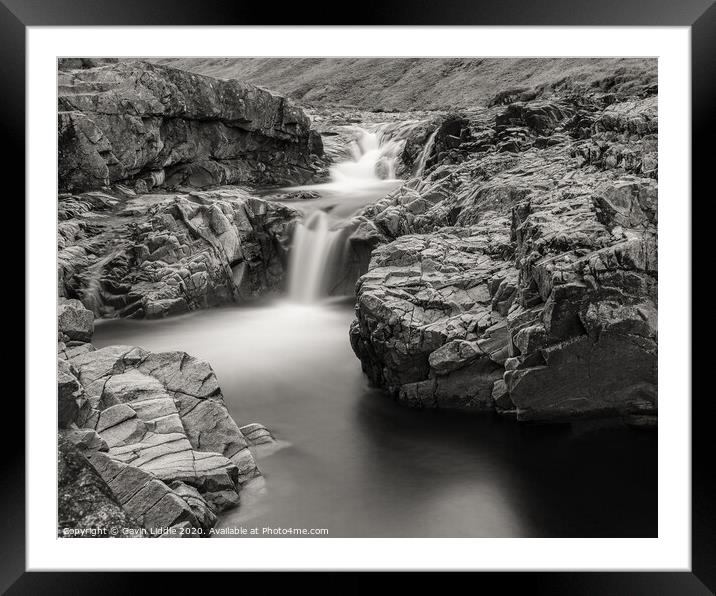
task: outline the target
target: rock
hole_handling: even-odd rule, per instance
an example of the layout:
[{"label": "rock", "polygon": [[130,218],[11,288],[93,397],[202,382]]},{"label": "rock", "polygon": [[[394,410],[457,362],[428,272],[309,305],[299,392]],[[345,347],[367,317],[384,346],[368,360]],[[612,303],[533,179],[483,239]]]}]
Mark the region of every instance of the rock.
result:
[{"label": "rock", "polygon": [[294,201],[311,200],[319,198],[321,196],[318,192],[312,191],[292,191],[290,192],[286,192],[273,195],[274,194],[263,197],[267,200],[276,201]]},{"label": "rock", "polygon": [[264,426],[258,423],[253,423],[251,424],[240,427],[240,430],[246,438],[250,445],[261,445],[275,443],[276,441],[270,431]]},{"label": "rock", "polygon": [[81,428],[74,428],[60,431],[60,436],[72,444],[81,451],[100,451],[105,452],[109,450],[107,442],[95,431],[91,429]]},{"label": "rock", "polygon": [[135,419],[137,415],[136,411],[127,405],[121,403],[117,403],[100,412],[96,428],[100,432],[104,432],[117,426],[131,419]]},{"label": "rock", "polygon": [[492,399],[498,412],[501,413],[508,413],[514,410],[514,405],[510,399],[510,395],[506,384],[503,379],[499,379],[494,382],[492,393]]},{"label": "rock", "polygon": [[511,401],[515,406],[519,420],[542,420],[571,419],[584,415],[625,415],[643,412],[647,414],[656,412],[656,343],[647,339],[627,337],[603,337],[595,344],[587,337],[579,337],[543,351],[545,366],[519,368],[504,374]]},{"label": "rock", "polygon": [[[168,482],[178,480],[197,487],[214,486],[210,491],[237,492],[237,486],[259,474],[247,441],[226,409],[216,377],[209,364],[181,352],[152,353],[132,347],[113,346],[81,355],[70,362],[76,369],[89,401],[98,412],[95,428],[110,446],[109,454],[116,459],[147,471]],[[231,499],[224,495],[221,500],[228,503]]]},{"label": "rock", "polygon": [[[434,396],[439,383],[430,383],[417,386],[411,384],[426,380],[431,374],[445,375],[454,372],[480,356],[489,361],[489,355],[483,353],[475,343],[487,329],[502,320],[502,315],[489,309],[490,297],[483,286],[486,280],[508,266],[498,258],[509,233],[506,219],[494,219],[484,224],[491,229],[492,242],[486,241],[479,233],[482,228],[475,228],[461,238],[455,238],[443,233],[426,236],[405,236],[374,251],[369,272],[358,281],[358,321],[350,328],[353,348],[362,360],[364,369],[374,383],[385,386],[395,395],[400,395],[400,387],[410,383],[412,389],[403,397],[426,404],[425,391]],[[444,403],[454,402],[450,379],[443,379],[439,384],[445,398]]]},{"label": "rock", "polygon": [[[457,145],[461,136],[467,128],[468,120],[459,115],[451,114],[434,119],[423,126],[414,128],[405,140],[398,167],[398,175],[404,175],[411,173],[417,175],[426,172],[442,159],[446,158],[449,151]],[[417,170],[422,166],[422,171]]]},{"label": "rock", "polygon": [[308,181],[319,171],[314,160],[322,154],[321,138],[312,131],[307,115],[287,99],[260,88],[234,80],[217,79],[140,61],[123,61],[74,70],[60,70],[58,85],[59,186],[61,191],[79,192],[120,182],[133,185],[141,194],[157,186],[204,186],[245,182],[269,184],[296,184]]},{"label": "rock", "polygon": [[[61,449],[67,453],[72,468],[61,480],[60,489],[68,500],[79,498],[78,505],[66,504],[66,519],[61,517],[61,529],[96,524],[106,529],[108,522],[116,523],[122,536],[140,527],[153,536],[166,527],[210,529],[216,522],[216,513],[238,505],[240,485],[261,477],[247,440],[226,409],[216,376],[208,364],[182,352],[154,353],[129,346],[112,346],[97,350],[93,348],[72,353],[64,342],[58,342],[58,350],[64,357],[58,359],[58,401]],[[95,523],[83,504],[97,501],[99,520]],[[80,313],[83,309],[82,304],[73,300],[68,306]],[[262,428],[255,427],[253,436],[266,440]]]},{"label": "rock", "polygon": [[85,308],[79,300],[60,298],[58,309],[58,331],[70,340],[85,342],[90,341],[94,330],[94,317],[93,313]]},{"label": "rock", "polygon": [[470,342],[462,340],[454,340],[445,344],[430,354],[428,359],[431,369],[437,374],[446,374],[463,367],[483,354],[478,347],[476,342]]},{"label": "rock", "polygon": [[138,524],[122,506],[106,483],[82,454],[66,439],[60,438],[58,442],[58,536],[76,537],[81,535],[71,532],[85,530],[84,536],[101,537],[125,537],[123,529],[138,529]]},{"label": "rock", "polygon": [[509,104],[505,110],[496,117],[496,129],[520,126],[526,126],[538,134],[543,134],[551,132],[562,122],[574,114],[574,108],[566,104],[539,100],[527,102],[516,102]]},{"label": "rock", "polygon": [[257,199],[242,189],[235,188],[170,196],[164,195],[152,206],[131,202],[123,207],[120,218],[84,194],[65,198],[67,219],[64,224],[78,230],[64,239],[59,247],[60,294],[78,296],[98,316],[119,316],[135,318],[160,318],[196,309],[229,302],[239,302],[282,289],[286,276],[287,255],[294,223],[300,213],[286,206]]},{"label": "rock", "polygon": [[632,98],[624,87],[619,96],[606,99],[591,91],[543,99],[501,97],[494,108],[469,114],[442,138],[441,150],[431,150],[425,173],[361,211],[353,223],[376,229],[371,259],[356,285],[356,318],[350,329],[351,344],[370,381],[410,406],[491,410],[523,420],[558,421],[588,416],[614,416],[629,420],[652,420],[657,413],[657,174],[655,169],[657,144],[656,97]]},{"label": "rock", "polygon": [[80,418],[81,412],[87,410],[85,393],[83,388],[76,376],[76,371],[65,359],[58,359],[58,422],[59,428],[67,428],[74,423]]},{"label": "rock", "polygon": [[131,465],[116,461],[110,454],[94,453],[88,459],[113,492],[125,511],[145,529],[151,532],[187,521],[193,527],[201,527],[188,504],[178,495],[172,492],[167,485],[152,474]]},{"label": "rock", "polygon": [[194,488],[182,482],[172,482],[170,487],[174,493],[182,498],[189,506],[200,525],[204,530],[208,530],[216,525],[217,516],[198,491]]}]

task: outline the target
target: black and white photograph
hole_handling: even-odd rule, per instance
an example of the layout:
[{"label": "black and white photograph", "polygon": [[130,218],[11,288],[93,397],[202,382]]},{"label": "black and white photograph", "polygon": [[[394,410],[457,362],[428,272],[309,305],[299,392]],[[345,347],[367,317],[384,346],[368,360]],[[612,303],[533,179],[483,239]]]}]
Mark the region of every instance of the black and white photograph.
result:
[{"label": "black and white photograph", "polygon": [[656,57],[65,57],[57,59],[57,538],[654,538],[658,537],[658,350],[659,64]]},{"label": "black and white photograph", "polygon": [[407,576],[419,571],[416,593],[451,590],[450,578],[470,578],[477,589],[540,594],[707,596],[716,584],[709,394],[695,380],[708,310],[694,308],[693,279],[705,279],[697,263],[711,253],[692,244],[710,238],[701,211],[712,191],[715,0],[590,2],[452,2],[436,5],[380,0],[338,16],[338,5],[278,6],[220,2],[67,0],[0,0],[2,106],[8,238],[24,219],[25,399],[8,396],[4,419],[20,436],[6,439],[3,459],[0,594],[123,594],[166,589],[176,571],[182,592],[214,591],[206,572],[242,591],[308,590],[359,595],[376,588],[414,591]]}]

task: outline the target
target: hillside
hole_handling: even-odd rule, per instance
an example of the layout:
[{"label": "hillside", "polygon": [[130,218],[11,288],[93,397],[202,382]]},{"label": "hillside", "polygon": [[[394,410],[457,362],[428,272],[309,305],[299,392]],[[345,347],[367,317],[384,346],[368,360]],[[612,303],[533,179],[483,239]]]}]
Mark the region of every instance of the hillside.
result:
[{"label": "hillside", "polygon": [[219,78],[235,78],[285,94],[307,106],[330,105],[354,106],[368,110],[461,109],[488,104],[498,93],[514,90],[545,90],[575,86],[599,86],[605,91],[633,93],[641,87],[654,86],[657,81],[657,61],[653,59],[631,58],[514,58],[449,58],[443,59],[395,58],[159,58],[151,61]]}]

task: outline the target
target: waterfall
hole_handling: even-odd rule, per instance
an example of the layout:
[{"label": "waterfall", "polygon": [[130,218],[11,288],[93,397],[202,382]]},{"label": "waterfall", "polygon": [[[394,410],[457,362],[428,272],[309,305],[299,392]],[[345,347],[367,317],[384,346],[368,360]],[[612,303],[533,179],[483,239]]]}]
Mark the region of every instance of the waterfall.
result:
[{"label": "waterfall", "polygon": [[421,178],[424,172],[425,166],[429,158],[432,151],[439,128],[440,127],[436,127],[429,137],[422,151],[417,163],[417,167],[415,172],[415,176]]},{"label": "waterfall", "polygon": [[395,164],[403,145],[403,140],[394,140],[378,131],[374,132],[358,129],[359,136],[351,142],[350,151],[352,159],[337,164],[330,169],[331,182],[323,185],[313,185],[310,189],[322,191],[334,199],[338,206],[332,206],[331,215],[319,208],[307,215],[304,221],[296,226],[293,239],[289,267],[289,298],[296,302],[314,302],[347,285],[343,273],[346,266],[344,259],[348,230],[342,224],[361,204],[380,197],[380,193],[386,194],[395,187]]},{"label": "waterfall", "polygon": [[387,139],[379,132],[370,132],[359,128],[360,136],[351,143],[350,149],[352,160],[339,163],[330,169],[331,180],[334,185],[343,186],[348,190],[359,188],[366,183],[371,184],[383,180],[395,180],[395,164],[403,142]]},{"label": "waterfall", "polygon": [[85,287],[80,290],[80,299],[86,308],[93,311],[96,316],[101,316],[101,310],[104,303],[102,294],[101,281],[105,266],[121,254],[124,249],[120,248],[112,251],[104,257],[101,258],[87,268],[85,275],[86,282]]},{"label": "waterfall", "polygon": [[314,302],[327,293],[327,267],[337,239],[340,235],[338,231],[329,229],[329,216],[321,210],[316,210],[304,223],[297,225],[294,235],[289,272],[289,296],[292,301],[305,303]]},{"label": "waterfall", "polygon": [[[401,183],[396,177],[396,165],[407,140],[417,128],[425,125],[424,121],[411,120],[382,125],[371,131],[358,128],[353,130],[357,135],[350,143],[350,159],[336,164],[330,169],[331,181],[325,184],[292,188],[291,190],[308,189],[318,191],[324,203],[315,203],[312,211],[305,212],[305,219],[295,227],[289,266],[289,298],[296,302],[313,302],[333,294],[349,294],[357,276],[365,272],[364,258],[352,250],[348,240],[353,230],[349,222],[350,218],[359,208],[384,196]],[[416,176],[422,176],[433,150],[439,126],[430,135],[416,163]]]}]

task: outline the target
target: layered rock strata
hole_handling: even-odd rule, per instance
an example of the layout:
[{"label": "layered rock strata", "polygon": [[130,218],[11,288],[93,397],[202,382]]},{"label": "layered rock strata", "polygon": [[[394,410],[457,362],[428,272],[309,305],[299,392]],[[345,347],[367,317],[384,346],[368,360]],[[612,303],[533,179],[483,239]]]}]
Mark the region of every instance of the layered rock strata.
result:
[{"label": "layered rock strata", "polygon": [[143,193],[155,187],[172,188],[180,186],[200,187],[239,183],[284,184],[305,182],[314,179],[321,171],[322,146],[320,136],[311,130],[310,121],[304,112],[284,97],[239,81],[217,79],[140,61],[110,63],[64,60],[58,73],[58,141],[59,191],[76,193],[124,182]]},{"label": "layered rock strata", "polygon": [[[592,89],[578,94],[509,103],[448,118],[437,130],[421,178],[413,178],[383,200],[364,209],[353,221],[352,251],[373,250],[368,270],[357,282],[356,318],[350,332],[352,346],[369,378],[399,400],[413,406],[492,410],[524,420],[569,420],[582,416],[615,415],[650,425],[657,420],[657,100],[652,87],[617,96]],[[416,150],[403,154],[404,168],[416,172]]]},{"label": "layered rock strata", "polygon": [[167,528],[209,530],[216,521],[217,513],[239,504],[241,486],[261,476],[249,446],[260,437],[271,436],[261,424],[246,425],[248,439],[228,413],[216,376],[208,364],[182,352],[154,353],[131,346],[112,346],[96,350],[88,340],[88,313],[78,301],[61,299],[58,316],[58,421],[60,429],[60,535],[67,535],[67,528],[94,528],[105,531],[122,526],[121,536],[138,535],[131,530],[143,530],[153,534]]}]

